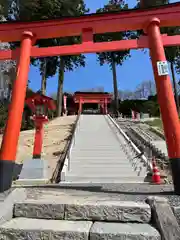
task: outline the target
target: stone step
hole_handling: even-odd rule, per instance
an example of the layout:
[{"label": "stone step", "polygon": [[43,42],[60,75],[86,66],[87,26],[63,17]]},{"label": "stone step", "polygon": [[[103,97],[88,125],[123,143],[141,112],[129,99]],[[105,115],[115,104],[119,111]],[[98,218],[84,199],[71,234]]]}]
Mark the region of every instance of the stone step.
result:
[{"label": "stone step", "polygon": [[75,136],[75,141],[78,143],[88,143],[90,144],[97,143],[100,147],[101,145],[108,146],[111,144],[111,140],[113,144],[114,142],[116,146],[118,143],[112,134],[112,136],[104,136],[100,133],[98,133],[102,136],[96,137],[95,137],[93,133],[92,136],[89,134],[85,134],[84,137],[81,133],[77,133],[76,138]]},{"label": "stone step", "polygon": [[95,222],[92,227],[90,233],[90,240],[99,239],[112,239],[133,240],[161,240],[161,237],[159,233],[156,229],[151,226],[147,224],[142,224],[130,223],[126,224],[120,223],[109,223],[99,222]]},{"label": "stone step", "polygon": [[92,172],[100,173],[98,172],[103,173],[118,173],[116,174],[122,173],[122,175],[124,175],[128,173],[129,172],[134,172],[132,167],[130,166],[129,166],[125,168],[123,168],[123,172],[121,167],[117,167],[117,166],[113,168],[109,167],[110,168],[106,167],[103,166],[99,168],[93,167],[89,168],[85,167],[78,167],[74,165],[75,166],[70,166],[70,171],[74,171],[73,170],[80,172],[84,171],[85,172],[90,172],[94,173]]},{"label": "stone step", "polygon": [[105,147],[101,146],[100,148],[100,146],[98,147],[95,145],[88,144],[86,145],[78,144],[80,145],[75,145],[73,149],[75,152],[75,150],[80,151],[89,151],[93,150],[99,152],[97,151],[101,151],[103,150],[105,152],[122,151],[123,150],[119,147],[121,146],[114,147],[114,146]]},{"label": "stone step", "polygon": [[109,155],[104,156],[99,154],[96,155],[92,153],[88,153],[90,154],[81,154],[83,155],[77,154],[72,154],[70,157],[70,159],[83,161],[85,160],[89,161],[94,160],[100,160],[106,162],[111,161],[115,161],[124,163],[128,162],[126,163],[130,162],[130,160],[123,156],[113,155],[111,155],[107,156]]},{"label": "stone step", "polygon": [[89,238],[89,233],[92,226],[92,222],[87,221],[81,222],[83,221],[75,221],[53,220],[35,219],[19,218],[15,218],[8,222],[7,222],[1,226],[0,227],[0,239],[5,239],[10,240],[8,239],[19,240],[25,240],[29,239],[34,240],[40,239],[38,240],[45,239],[51,240],[60,239],[64,239],[68,240],[73,239],[77,239],[88,240]]},{"label": "stone step", "polygon": [[95,133],[97,134],[91,133],[93,134],[89,133],[91,134],[87,133],[84,133],[84,134],[80,132],[79,131],[76,135],[76,140],[81,141],[84,139],[87,142],[91,142],[89,141],[94,140],[96,143],[98,139],[99,141],[100,139],[99,145],[101,145],[103,143],[109,143],[111,142],[108,140],[113,140],[111,141],[118,143],[115,140],[113,132],[112,134],[105,135],[101,133]]},{"label": "stone step", "polygon": [[147,170],[145,169],[147,168],[138,167],[134,168],[129,166],[130,167],[124,168],[107,168],[109,167],[105,168],[103,167],[99,168],[91,167],[92,168],[84,167],[70,166],[69,171],[68,170],[67,174],[81,174],[85,175],[86,174],[90,176],[93,175],[93,176],[96,175],[101,176],[105,174],[107,176],[120,176],[118,175],[122,176],[126,176],[137,175],[137,172],[141,171],[142,172],[145,174]]},{"label": "stone step", "polygon": [[106,165],[102,167],[103,166],[96,167],[91,165],[87,166],[89,165],[79,165],[77,168],[77,165],[73,164],[75,165],[71,165],[70,168],[70,170],[86,171],[95,171],[100,172],[98,171],[109,172],[115,172],[122,171],[123,168],[123,172],[133,171],[133,168],[130,166],[123,167],[119,166],[106,166]]},{"label": "stone step", "polygon": [[91,136],[93,139],[96,135],[97,138],[100,138],[102,135],[105,139],[109,137],[112,138],[113,138],[113,134],[109,128],[108,131],[103,132],[101,131],[96,130],[98,131],[93,131],[89,132],[91,131],[87,131],[84,129],[78,129],[80,130],[76,133],[80,134],[75,136],[77,136],[77,138],[82,138],[80,137],[88,138],[86,137]]},{"label": "stone step", "polygon": [[102,167],[103,166],[98,166],[98,167],[90,165],[90,164],[85,165],[84,163],[84,165],[78,164],[80,165],[72,164],[71,164],[69,168],[70,171],[87,171],[94,172],[92,171],[102,172],[102,171],[107,173],[112,172],[126,172],[124,173],[131,171],[136,171],[136,169],[147,169],[141,166],[134,167],[128,166],[124,167],[123,165],[121,168],[121,165],[107,166],[106,165]]},{"label": "stone step", "polygon": [[[88,159],[88,158],[92,158],[93,157],[95,158],[106,159],[104,160],[109,159],[118,159],[126,161],[130,161],[127,159],[129,159],[125,154],[117,151],[118,152],[113,151],[115,152],[105,152],[90,150],[92,151],[85,151],[79,152],[75,151],[71,152],[71,153],[70,157],[73,158],[79,158],[81,159],[85,157]],[[131,158],[135,157],[135,154],[128,154],[133,157]]]},{"label": "stone step", "polygon": [[80,153],[92,152],[94,151],[96,153],[101,153],[102,155],[111,154],[115,152],[116,153],[121,156],[122,155],[126,155],[125,153],[120,147],[116,148],[109,148],[111,149],[103,148],[98,148],[91,146],[84,148],[82,146],[76,147],[77,146],[73,147],[72,152],[73,153],[78,153],[82,152]]},{"label": "stone step", "polygon": [[127,160],[127,157],[124,152],[123,154],[121,151],[98,151],[91,149],[93,150],[83,151],[84,150],[80,151],[76,151],[74,148],[73,151],[71,153],[71,157],[89,157],[89,158],[93,156],[95,157],[108,158],[110,157],[115,158],[123,159]]},{"label": "stone step", "polygon": [[67,177],[79,177],[84,178],[82,177],[87,177],[92,178],[90,177],[96,178],[94,177],[99,178],[106,178],[104,177],[111,178],[119,178],[119,177],[123,178],[126,177],[124,178],[130,177],[128,178],[134,177],[138,177],[138,173],[136,172],[131,171],[127,173],[122,174],[121,172],[117,173],[119,172],[109,172],[111,173],[105,172],[95,172],[91,171],[93,172],[88,171],[90,172],[83,171],[85,172],[75,171],[69,171],[71,172],[67,172]]},{"label": "stone step", "polygon": [[[82,157],[80,158],[85,157],[89,158],[92,157],[97,157],[95,156],[100,157],[105,159],[108,158],[117,158],[127,160],[128,158],[126,154],[121,152],[122,151],[98,151],[91,149],[93,150],[83,151],[82,149],[82,152],[74,150],[71,153],[71,157]],[[131,155],[134,156],[135,158],[135,155]]]},{"label": "stone step", "polygon": [[110,172],[96,171],[92,171],[88,173],[86,172],[82,173],[84,172],[78,172],[78,169],[77,171],[69,172],[71,171],[67,172],[68,177],[69,176],[79,176],[78,174],[82,174],[80,176],[82,177],[86,176],[84,177],[105,177],[105,176],[114,178],[117,177],[126,177],[137,176],[137,173],[135,171],[131,170],[128,174],[123,172],[124,171]]},{"label": "stone step", "polygon": [[[70,164],[69,169],[70,170],[79,170],[77,169],[81,170],[98,171],[110,172],[111,171],[119,171],[117,172],[122,171],[120,172],[128,170],[126,171],[130,171],[129,170],[133,171],[133,169],[135,169],[139,167],[140,168],[139,166],[135,167],[131,167],[130,165],[123,166],[115,164],[110,166],[109,164],[109,166],[105,164],[101,164],[101,166],[99,167],[94,166],[94,164],[84,164],[84,165],[80,163],[77,166],[76,162],[75,164]],[[99,166],[98,164],[97,166]]]},{"label": "stone step", "polygon": [[[71,153],[70,157],[73,158],[81,158],[81,159],[85,157],[88,158],[92,158],[92,157],[96,158],[107,159],[118,159],[128,161],[128,157],[123,153],[116,151],[118,152],[104,152],[104,153],[100,151],[100,152],[92,150],[93,151],[75,152],[76,151],[71,152]],[[132,155],[132,158],[136,156]]]},{"label": "stone step", "polygon": [[126,153],[120,148],[112,149],[114,148],[109,149],[105,148],[104,149],[100,148],[96,148],[92,146],[92,147],[90,146],[86,148],[84,148],[80,146],[78,147],[73,147],[72,152],[73,153],[79,153],[84,154],[88,152],[89,154],[90,152],[93,153],[93,152],[99,154],[97,153],[101,154],[100,153],[105,156],[107,155],[105,154],[113,154],[115,153],[121,156],[122,154],[122,156],[126,156]]},{"label": "stone step", "polygon": [[[79,164],[81,165],[78,165],[78,167],[90,167],[97,168],[100,167],[101,169],[103,164],[103,167],[107,167],[110,168],[110,167],[114,168],[118,167],[119,169],[119,167],[123,168],[130,167],[128,166],[132,167],[132,163],[128,162],[124,162],[116,160],[115,161],[109,160],[104,161],[102,160],[97,159],[93,160],[89,160],[85,159],[79,160],[71,159],[70,161],[70,165],[72,166],[76,166],[76,168],[78,163]],[[138,165],[144,164],[142,163],[138,163]]]},{"label": "stone step", "polygon": [[69,175],[65,176],[65,182],[83,183],[140,183],[144,182],[144,176],[133,176],[128,177],[114,176],[113,177],[105,176],[97,177],[96,175],[95,177],[93,176],[88,177],[86,176],[68,176]]},{"label": "stone step", "polygon": [[[79,139],[77,136],[75,139],[75,143],[78,144],[78,143],[81,144],[88,144],[86,145],[94,144],[95,146],[96,142],[98,146],[107,146],[107,147],[112,145],[112,147],[114,142],[115,146],[118,146],[118,143],[120,146],[120,143],[115,139],[117,138],[105,137],[101,136],[101,137],[95,139],[94,137],[88,136],[86,137],[88,138],[82,137],[79,136]],[[103,139],[104,137],[104,141]]]},{"label": "stone step", "polygon": [[151,210],[149,205],[141,202],[121,201],[111,201],[100,199],[100,197],[96,199],[91,198],[87,200],[82,198],[72,199],[65,198],[54,201],[53,197],[50,199],[37,199],[39,200],[32,199],[28,199],[21,202],[16,203],[14,207],[14,217],[20,217],[44,219],[59,220],[76,220],[101,221],[128,222],[149,223],[151,219]]},{"label": "stone step", "polygon": [[70,160],[70,164],[81,164],[79,165],[83,164],[92,165],[92,163],[96,168],[96,165],[93,164],[98,164],[101,165],[101,167],[103,167],[107,165],[107,167],[114,166],[118,165],[117,166],[117,167],[120,166],[128,167],[132,165],[130,162],[126,162],[121,160],[110,160],[112,159],[107,160],[95,159],[92,158],[91,160],[85,158],[81,160],[79,158],[79,160],[74,159]]},{"label": "stone step", "polygon": [[[106,162],[111,161],[126,162],[127,162],[131,161],[126,157],[124,157],[116,155],[108,155],[104,156],[99,154],[96,155],[92,153],[88,153],[90,154],[81,154],[83,155],[77,154],[73,154],[69,157],[72,159],[77,160],[82,160],[80,161],[87,160],[95,160],[108,161]],[[133,160],[133,157],[132,158]]]},{"label": "stone step", "polygon": [[106,162],[111,161],[126,162],[130,162],[133,158],[133,157],[130,159],[126,158],[128,157],[123,157],[116,155],[108,155],[104,156],[100,154],[89,153],[90,154],[86,153],[88,154],[81,154],[83,155],[77,154],[72,154],[70,157],[70,159],[79,160],[83,161],[84,160],[95,160],[108,161]]},{"label": "stone step", "polygon": [[114,146],[105,147],[101,146],[97,147],[95,143],[95,145],[91,144],[86,144],[88,145],[82,144],[76,144],[78,145],[74,145],[74,150],[79,150],[86,151],[90,150],[89,151],[93,149],[98,152],[99,151],[109,152],[114,151],[122,151],[121,147],[119,146],[116,147]]},{"label": "stone step", "polygon": [[100,167],[99,169],[93,168],[84,168],[70,167],[69,173],[68,171],[67,174],[72,173],[76,173],[76,175],[85,173],[84,176],[85,174],[92,175],[94,174],[92,173],[97,173],[97,174],[101,173],[101,172],[106,174],[107,177],[111,172],[111,176],[113,172],[113,174],[117,174],[117,173],[121,176],[122,176],[121,172],[125,173],[122,175],[131,175],[133,171],[136,175],[138,175],[137,172],[141,171],[141,174],[146,174],[147,170],[145,168],[141,169],[139,168],[135,169],[131,168],[127,169],[122,169],[122,168],[119,170],[114,169],[110,169],[102,170]]},{"label": "stone step", "polygon": [[111,130],[107,130],[110,132],[102,133],[104,132],[89,132],[83,131],[85,132],[79,131],[76,133],[76,139],[84,139],[82,138],[89,140],[90,140],[89,137],[92,139],[101,139],[103,141],[107,141],[109,138],[114,140],[114,134],[115,133],[111,132]]}]

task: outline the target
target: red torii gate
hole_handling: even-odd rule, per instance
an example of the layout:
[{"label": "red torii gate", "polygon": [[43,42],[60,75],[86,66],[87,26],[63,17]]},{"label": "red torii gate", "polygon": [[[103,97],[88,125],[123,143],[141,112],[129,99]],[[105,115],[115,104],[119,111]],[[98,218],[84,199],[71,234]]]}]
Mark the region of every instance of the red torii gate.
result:
[{"label": "red torii gate", "polygon": [[[11,187],[13,168],[15,162],[17,147],[19,136],[24,105],[30,60],[30,57],[42,57],[60,55],[69,55],[85,53],[108,51],[113,51],[129,49],[149,48],[153,67],[161,113],[168,150],[168,154],[171,162],[174,185],[176,193],[180,194],[180,183],[179,179],[180,167],[180,129],[179,120],[171,84],[170,77],[167,71],[167,63],[163,46],[169,46],[180,45],[180,36],[169,36],[160,34],[160,27],[180,26],[180,3],[166,5],[158,8],[129,10],[122,12],[95,14],[78,17],[67,18],[34,22],[20,22],[4,23],[0,24],[0,38],[1,42],[10,42],[21,41],[21,49],[5,51],[0,51],[0,60],[14,59],[18,61],[17,77],[13,87],[12,100],[9,111],[8,118],[1,148],[0,159],[0,192]],[[96,43],[93,42],[93,35],[109,32],[116,32],[130,30],[136,30],[143,29],[147,36],[142,37],[138,40],[127,40],[110,42]],[[62,37],[68,36],[82,36],[82,44],[70,46],[39,48],[34,46],[37,39],[44,39]]]},{"label": "red torii gate", "polygon": [[79,111],[77,112],[81,113],[82,111],[82,105],[85,103],[97,103],[101,104],[102,109],[103,113],[103,114],[107,114],[108,110],[107,108],[107,104],[111,103],[112,99],[112,95],[107,93],[93,92],[95,93],[89,92],[76,92],[74,95],[74,101],[75,103],[79,103]]}]

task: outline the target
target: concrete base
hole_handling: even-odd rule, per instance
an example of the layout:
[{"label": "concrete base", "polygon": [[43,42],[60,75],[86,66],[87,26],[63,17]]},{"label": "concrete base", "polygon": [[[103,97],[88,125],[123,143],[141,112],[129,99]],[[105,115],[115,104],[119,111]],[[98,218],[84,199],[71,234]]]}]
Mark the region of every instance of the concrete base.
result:
[{"label": "concrete base", "polygon": [[16,182],[16,184],[22,184],[27,185],[36,184],[40,184],[48,182],[49,178],[48,169],[48,162],[47,160],[35,159],[28,159],[30,160],[25,160],[23,164],[22,170],[20,174],[19,178]]}]

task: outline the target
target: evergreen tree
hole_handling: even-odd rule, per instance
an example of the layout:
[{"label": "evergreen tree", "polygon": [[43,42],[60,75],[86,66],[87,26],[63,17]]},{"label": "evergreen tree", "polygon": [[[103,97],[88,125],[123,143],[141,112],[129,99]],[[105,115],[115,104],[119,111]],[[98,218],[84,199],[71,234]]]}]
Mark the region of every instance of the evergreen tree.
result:
[{"label": "evergreen tree", "polygon": [[[85,5],[83,0],[29,0],[20,0],[12,1],[14,0],[9,0],[9,12],[8,16],[10,20],[33,21],[72,16],[79,16],[88,12]],[[85,56],[81,54],[78,56],[67,56],[51,57],[36,59],[32,59],[32,64],[39,66],[42,78],[42,86],[44,93],[47,78],[53,76],[58,71],[58,80],[57,103],[57,115],[60,116],[62,111],[63,84],[64,82],[64,71],[72,71],[76,68],[81,66],[85,67]],[[66,38],[50,39],[38,40],[36,44],[40,47],[56,46],[60,46],[74,44],[81,42],[79,37],[64,37]]]},{"label": "evergreen tree", "polygon": [[[105,63],[109,65],[113,75],[113,83],[114,91],[115,109],[114,109],[116,113],[117,114],[119,107],[118,90],[117,81],[116,66],[118,65],[122,65],[125,60],[129,57],[130,57],[130,52],[129,50],[125,50],[123,51],[105,52],[101,53],[97,53],[98,60],[101,66],[105,64]],[[106,41],[107,42],[111,41],[120,40],[131,38],[133,37],[134,33],[128,32],[117,32],[113,33],[99,34],[95,36],[95,41],[98,42],[102,42]],[[104,6],[104,7],[97,10],[97,13],[106,12],[113,12],[122,11],[128,9],[128,5],[123,2],[125,1],[119,0],[110,0],[108,4]]]}]

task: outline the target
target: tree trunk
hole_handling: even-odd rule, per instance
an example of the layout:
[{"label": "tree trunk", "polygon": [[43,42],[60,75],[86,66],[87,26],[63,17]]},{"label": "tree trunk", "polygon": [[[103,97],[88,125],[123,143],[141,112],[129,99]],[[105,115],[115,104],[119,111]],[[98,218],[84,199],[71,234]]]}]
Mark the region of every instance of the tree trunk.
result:
[{"label": "tree trunk", "polygon": [[170,64],[172,75],[173,84],[174,90],[174,94],[177,108],[178,114],[179,112],[180,109],[179,108],[179,97],[177,91],[176,81],[175,77],[174,66],[173,62],[170,62]]},{"label": "tree trunk", "polygon": [[45,58],[44,60],[42,73],[41,88],[41,93],[44,95],[46,95],[46,88],[47,84],[46,73],[46,65],[47,63]]},{"label": "tree trunk", "polygon": [[117,114],[118,116],[119,106],[118,92],[117,81],[116,66],[114,59],[114,55],[112,52],[112,65],[113,81],[114,94],[115,106],[115,114]]},{"label": "tree trunk", "polygon": [[8,98],[7,96],[9,103],[11,100],[11,98],[13,86],[16,79],[17,73],[17,67],[13,66],[15,67],[13,67],[10,69],[8,77],[9,77],[8,86]]},{"label": "tree trunk", "polygon": [[63,92],[63,88],[64,76],[65,66],[63,57],[61,57],[60,60],[59,72],[58,83],[57,101],[57,115],[58,117],[61,116],[62,112],[62,106]]}]

